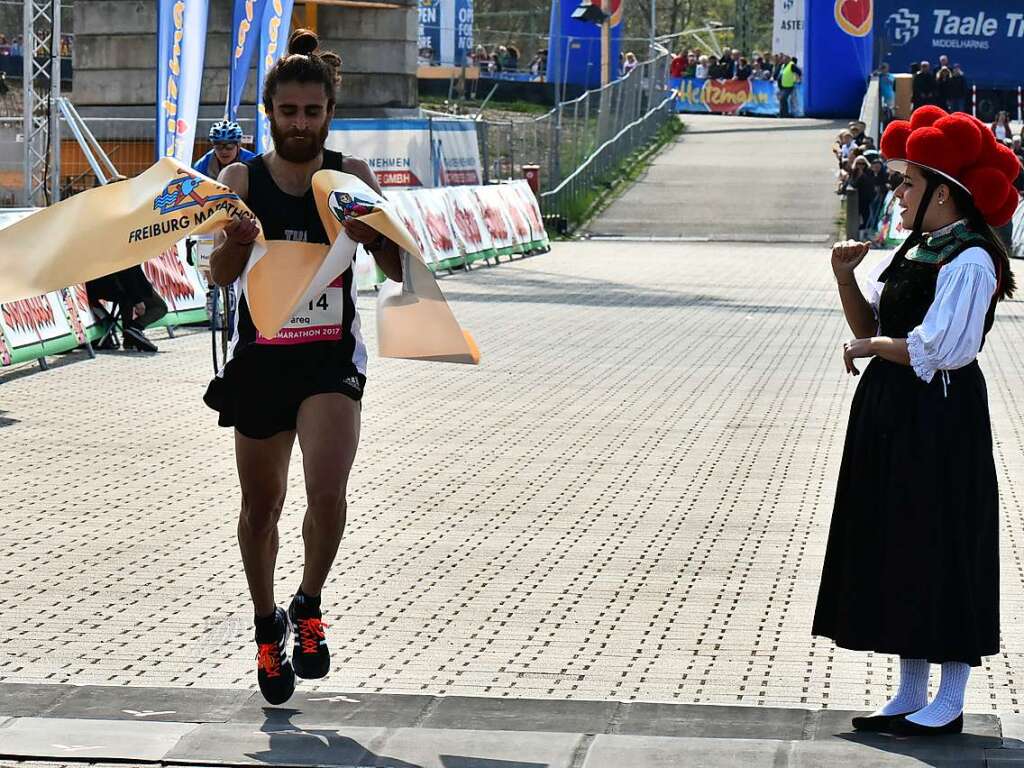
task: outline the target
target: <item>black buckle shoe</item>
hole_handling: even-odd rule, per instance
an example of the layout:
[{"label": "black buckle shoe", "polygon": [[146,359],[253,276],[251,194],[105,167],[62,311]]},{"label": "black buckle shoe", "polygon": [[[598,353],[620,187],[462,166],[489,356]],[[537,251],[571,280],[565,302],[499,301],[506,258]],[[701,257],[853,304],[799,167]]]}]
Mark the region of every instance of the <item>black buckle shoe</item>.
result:
[{"label": "black buckle shoe", "polygon": [[891,732],[895,734],[906,736],[936,736],[962,733],[964,721],[963,712],[952,721],[942,726],[926,726],[907,720],[906,716],[902,716],[892,723]]},{"label": "black buckle shoe", "polygon": [[910,712],[897,715],[885,715],[863,716],[852,718],[852,722],[853,728],[860,731],[885,733],[892,732],[892,724],[896,721],[903,719]]}]

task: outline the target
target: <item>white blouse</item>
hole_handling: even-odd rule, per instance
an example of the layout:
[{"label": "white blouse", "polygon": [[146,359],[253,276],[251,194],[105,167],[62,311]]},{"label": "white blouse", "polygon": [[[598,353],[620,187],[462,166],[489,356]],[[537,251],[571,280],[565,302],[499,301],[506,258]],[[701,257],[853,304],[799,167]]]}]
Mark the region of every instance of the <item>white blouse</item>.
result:
[{"label": "white blouse", "polygon": [[[911,331],[907,339],[910,361],[915,374],[926,383],[931,381],[937,371],[953,370],[964,367],[976,359],[982,345],[985,318],[998,283],[992,259],[983,248],[974,246],[964,251],[950,263],[939,268],[935,297],[922,323]],[[867,278],[867,298],[878,318],[878,301],[884,284],[877,279],[893,259],[891,254],[873,268]]]}]

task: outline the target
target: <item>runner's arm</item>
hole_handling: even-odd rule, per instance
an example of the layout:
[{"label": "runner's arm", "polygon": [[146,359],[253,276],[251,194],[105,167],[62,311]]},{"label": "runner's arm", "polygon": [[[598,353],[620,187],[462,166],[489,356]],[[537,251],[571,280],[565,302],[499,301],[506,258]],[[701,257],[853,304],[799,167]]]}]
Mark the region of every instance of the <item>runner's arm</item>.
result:
[{"label": "runner's arm", "polygon": [[[210,258],[211,276],[215,284],[223,286],[231,284],[242,272],[252,252],[253,242],[258,231],[258,226],[244,219],[233,219],[215,238],[216,246]],[[244,200],[248,192],[248,168],[239,162],[222,169],[217,181],[227,186]]]},{"label": "runner's arm", "polygon": [[[382,244],[375,248],[367,248],[380,268],[389,279],[398,282],[402,282],[402,272],[400,251],[397,245],[389,239],[382,237]],[[378,193],[383,194],[375,175],[364,159],[346,157],[343,162],[345,171],[357,176]]]}]

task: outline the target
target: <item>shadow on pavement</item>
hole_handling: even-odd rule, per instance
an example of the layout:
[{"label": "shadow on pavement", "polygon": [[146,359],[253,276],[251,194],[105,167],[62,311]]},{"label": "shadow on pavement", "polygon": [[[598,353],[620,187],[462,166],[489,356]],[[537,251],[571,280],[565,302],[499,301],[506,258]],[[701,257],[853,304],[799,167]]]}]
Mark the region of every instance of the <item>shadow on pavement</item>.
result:
[{"label": "shadow on pavement", "polygon": [[969,734],[952,735],[927,738],[902,737],[888,734],[851,732],[836,734],[836,738],[849,742],[866,746],[885,753],[917,759],[923,766],[938,768],[984,768],[988,764],[986,750],[1004,750],[1004,740],[998,737]]}]

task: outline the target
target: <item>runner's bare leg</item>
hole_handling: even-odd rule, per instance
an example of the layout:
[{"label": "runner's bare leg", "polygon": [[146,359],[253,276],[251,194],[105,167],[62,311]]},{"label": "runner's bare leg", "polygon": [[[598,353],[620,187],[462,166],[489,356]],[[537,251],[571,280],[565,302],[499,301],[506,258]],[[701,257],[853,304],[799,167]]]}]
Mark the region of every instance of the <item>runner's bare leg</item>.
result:
[{"label": "runner's bare leg", "polygon": [[295,435],[294,431],[281,432],[269,438],[258,440],[243,436],[235,430],[235,453],[242,494],[242,503],[237,532],[244,567],[256,615],[261,617],[269,615],[275,609],[274,590],[274,573],[279,542],[277,525],[286,495],[288,471]]},{"label": "runner's bare leg", "polygon": [[303,457],[307,498],[307,510],[303,525],[305,560],[301,589],[307,596],[318,596],[328,576],[339,547],[346,520],[346,493],[349,474],[355,458],[360,432],[360,404],[341,394],[325,393],[306,398],[300,406],[297,421],[298,438]]}]

